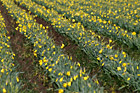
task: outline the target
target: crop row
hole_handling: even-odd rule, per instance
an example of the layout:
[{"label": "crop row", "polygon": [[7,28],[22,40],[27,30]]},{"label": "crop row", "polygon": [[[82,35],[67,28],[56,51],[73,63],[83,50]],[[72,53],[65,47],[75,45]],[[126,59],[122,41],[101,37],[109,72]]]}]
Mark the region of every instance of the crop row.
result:
[{"label": "crop row", "polygon": [[[65,18],[63,18],[63,15],[58,14],[58,12],[53,9],[47,9],[44,7],[35,3],[30,0],[14,0],[17,2],[22,6],[28,8],[31,12],[47,21],[50,21],[54,28],[60,33],[69,37],[77,43],[81,49],[85,51],[89,57],[93,60],[96,59],[98,60],[97,63],[105,72],[111,75],[115,75],[120,81],[120,82],[122,85],[122,87],[134,87],[135,91],[137,91],[139,90],[140,82],[139,74],[140,72],[138,62],[133,61],[124,51],[120,52],[113,50],[112,50],[111,46],[107,45],[106,47],[103,43],[98,42],[94,36],[89,36],[87,32],[80,23],[73,23],[73,24],[68,20]],[[112,42],[111,40],[110,42]]]},{"label": "crop row", "polygon": [[17,93],[21,87],[20,84],[20,82],[18,76],[18,72],[15,71],[15,67],[16,69],[14,62],[14,58],[15,54],[12,52],[12,48],[11,50],[9,39],[10,41],[10,36],[5,36],[8,34],[8,30],[7,32],[6,27],[4,19],[1,14],[1,10],[0,12],[0,84],[1,82],[0,87],[0,93],[5,93],[9,92],[8,93],[12,92],[13,93]]},{"label": "crop row", "polygon": [[116,25],[126,29],[129,31],[133,31],[137,32],[138,35],[140,29],[139,24],[140,26],[140,10],[139,5],[140,7],[140,1],[137,0],[133,1],[129,0],[125,1],[125,0],[122,1],[118,0],[117,2],[111,1],[113,0],[105,1],[107,0],[103,0],[97,1],[99,0],[94,1],[90,0],[85,2],[84,0],[78,0],[73,2],[73,0],[49,0],[47,1],[52,1],[60,4],[71,8],[74,9],[79,10],[77,11],[82,10],[87,13],[91,15],[99,17],[104,20],[109,21],[114,24],[116,24]]},{"label": "crop row", "polygon": [[93,31],[97,32],[99,34],[104,35],[113,39],[114,40],[121,42],[121,43],[126,45],[130,48],[134,48],[135,49],[134,47],[136,46],[138,49],[139,50],[140,50],[140,46],[139,44],[140,38],[138,38],[136,32],[132,32],[132,33],[128,31],[121,28],[121,27],[114,25],[116,24],[112,25],[109,21],[104,20],[97,16],[91,15],[87,13],[86,13],[82,10],[71,9],[71,8],[64,6],[58,4],[58,3],[47,1],[49,0],[31,0],[36,2],[37,2],[37,3],[42,5],[50,9],[52,9],[52,8],[58,12],[58,13],[63,15],[64,16],[68,18],[73,22],[81,22],[82,25],[87,28],[92,30]]},{"label": "crop row", "polygon": [[[53,83],[54,83],[57,85],[59,93],[68,92],[87,92],[85,93],[92,92],[102,92],[103,89],[100,89],[97,84],[93,82],[91,78],[86,74],[84,69],[81,68],[80,63],[75,63],[70,60],[72,59],[68,56],[62,53],[62,48],[66,45],[62,44],[61,48],[55,45],[52,39],[48,37],[48,32],[42,24],[37,24],[34,19],[35,16],[31,16],[31,15],[25,12],[25,10],[21,10],[17,5],[15,5],[13,1],[5,0],[1,0],[8,11],[8,12],[16,21],[19,24],[16,30],[18,30],[23,34],[29,39],[31,40],[31,41],[34,45],[34,56],[38,57],[40,60],[39,59],[39,63],[43,68],[44,66],[44,71],[46,71],[46,72],[51,79]],[[48,28],[47,26],[46,28]]]}]

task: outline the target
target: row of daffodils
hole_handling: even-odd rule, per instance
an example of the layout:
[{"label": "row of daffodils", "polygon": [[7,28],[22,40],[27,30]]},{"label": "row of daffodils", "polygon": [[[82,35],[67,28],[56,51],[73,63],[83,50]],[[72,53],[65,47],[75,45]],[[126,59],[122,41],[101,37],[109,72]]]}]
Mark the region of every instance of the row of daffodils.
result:
[{"label": "row of daffodils", "polygon": [[[90,14],[84,11],[80,8],[78,8],[81,7],[80,5],[74,5],[76,6],[80,6],[77,8],[73,9],[69,6],[68,7],[63,5],[61,5],[56,2],[52,2],[48,0],[31,0],[36,2],[37,2],[37,3],[42,5],[50,9],[52,9],[52,8],[58,12],[60,14],[61,14],[67,18],[68,18],[73,22],[81,22],[82,25],[87,28],[92,30],[93,31],[97,32],[99,34],[112,38],[112,39],[120,42],[125,45],[126,45],[130,48],[132,48],[140,50],[140,44],[139,46],[140,40],[140,39],[137,33],[134,31],[131,32],[126,29],[126,30],[117,25],[118,24],[114,24],[109,20],[107,21],[99,17],[100,16]],[[138,47],[136,48],[133,47]],[[137,27],[139,27],[138,25]]]},{"label": "row of daffodils", "polygon": [[49,28],[47,27],[49,26],[45,27],[41,24],[40,25],[36,23],[35,19],[33,18],[37,16],[32,16],[24,10],[23,10],[15,4],[13,0],[1,0],[4,6],[8,11],[8,13],[17,21],[15,22],[19,24],[17,28],[14,29],[21,31],[20,32],[23,34],[29,39],[31,40],[31,41],[34,45],[34,56],[38,57],[40,59],[39,62],[40,66],[44,67],[44,71],[46,71],[48,76],[51,78],[52,82],[56,84],[57,86],[57,91],[60,93],[67,92],[65,93],[73,92],[92,93],[99,93],[103,92],[103,88],[101,87],[99,87],[99,85],[93,82],[93,79],[89,77],[89,75],[85,73],[86,71],[80,65],[80,63],[76,62],[72,62],[70,57],[62,53],[62,47],[63,49],[65,45],[63,43],[61,47],[56,46],[51,38],[48,37],[48,30],[44,28]]},{"label": "row of daffodils", "polygon": [[[14,0],[22,6],[25,7],[33,13],[39,17],[43,18],[46,21],[51,22],[51,23],[56,30],[58,32],[70,38],[76,42],[82,50],[84,50],[87,55],[93,60],[97,60],[96,63],[100,66],[101,66],[103,71],[104,71],[110,75],[115,75],[122,85],[122,87],[128,87],[126,88],[133,87],[135,91],[140,91],[139,86],[140,88],[140,76],[139,63],[131,59],[126,53],[122,51],[120,52],[116,50],[113,50],[111,45],[112,41],[113,40],[109,40],[109,44],[107,44],[107,45],[103,43],[98,41],[96,37],[89,35],[88,31],[85,30],[83,24],[82,26],[80,22],[76,23],[73,23],[65,18],[63,14],[58,14],[58,12],[53,9],[55,8],[46,9],[45,7],[35,3],[30,0]],[[35,0],[39,2],[42,0]],[[44,4],[46,0],[43,1]],[[132,37],[134,36],[129,36]]]},{"label": "row of daffodils", "polygon": [[79,11],[80,10],[82,10],[87,13],[91,15],[99,17],[104,20],[109,21],[114,24],[116,24],[116,25],[121,27],[122,28],[127,29],[129,31],[133,31],[137,33],[138,34],[140,30],[140,26],[139,28],[140,22],[140,1],[138,0],[114,0],[116,1],[112,0],[89,0],[85,2],[85,0],[79,0],[75,1],[71,0],[49,0],[47,1],[52,1],[56,3],[60,3],[58,4],[63,5]]},{"label": "row of daffodils", "polygon": [[8,36],[6,36],[8,32],[6,29],[6,27],[4,19],[1,14],[1,10],[0,13],[0,93],[18,93],[19,89],[21,88],[20,83],[18,76],[18,72],[15,71],[14,58],[15,54],[13,53],[11,48],[10,45],[10,41],[9,43],[10,37]]}]

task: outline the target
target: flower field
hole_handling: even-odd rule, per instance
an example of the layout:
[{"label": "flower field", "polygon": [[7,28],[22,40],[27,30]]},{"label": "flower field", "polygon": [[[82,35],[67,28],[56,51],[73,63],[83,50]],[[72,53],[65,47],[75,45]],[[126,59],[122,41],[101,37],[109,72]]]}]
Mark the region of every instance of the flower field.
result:
[{"label": "flower field", "polygon": [[[140,52],[140,1],[138,0],[81,0],[15,0],[0,0],[2,8],[6,9],[2,11],[8,16],[11,17],[16,24],[15,25],[12,33],[18,32],[30,41],[32,49],[31,48],[32,54],[28,55],[37,61],[38,66],[34,65],[36,75],[39,75],[38,79],[44,82],[42,87],[47,87],[47,89],[40,88],[39,91],[42,93],[54,92],[59,93],[106,93],[110,92],[115,93],[119,93],[123,92],[128,93],[132,92],[136,93],[140,92],[140,58],[139,60]],[[0,79],[1,83],[0,88],[0,92],[7,93],[15,93],[26,92],[32,93],[37,92],[37,86],[42,86],[37,83],[33,86],[31,82],[32,80],[23,81],[25,77],[19,76],[23,73],[17,69],[23,66],[19,65],[18,61],[19,56],[17,56],[20,52],[14,53],[12,48],[10,46],[14,47],[11,43],[15,41],[10,40],[8,25],[5,25],[6,22],[3,17],[2,13],[0,11],[0,36],[0,58],[1,62],[0,69]],[[66,53],[71,47],[72,44],[77,47],[74,51],[70,50],[71,54]],[[52,33],[57,34],[56,38],[53,37]],[[86,56],[87,61],[80,57]],[[33,71],[28,73],[35,76]],[[29,56],[24,52],[22,56]],[[48,79],[47,81],[40,77],[44,77]],[[29,86],[25,86],[25,82],[29,84]],[[32,85],[32,89],[30,89],[30,85]],[[61,40],[59,36],[63,38]],[[28,67],[30,65],[24,65]],[[38,73],[42,73],[40,76]],[[37,69],[39,68],[43,70]],[[26,72],[22,75],[26,74]]]}]

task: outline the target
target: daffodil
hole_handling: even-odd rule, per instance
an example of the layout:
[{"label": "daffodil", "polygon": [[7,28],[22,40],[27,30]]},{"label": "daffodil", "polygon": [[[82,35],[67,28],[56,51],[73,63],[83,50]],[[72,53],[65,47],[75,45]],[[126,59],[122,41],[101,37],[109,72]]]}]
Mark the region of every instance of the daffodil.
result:
[{"label": "daffodil", "polygon": [[49,68],[49,72],[53,71],[52,70],[52,68]]},{"label": "daffodil", "polygon": [[124,63],[122,65],[123,67],[127,67],[125,66],[128,64]]},{"label": "daffodil", "polygon": [[63,89],[59,89],[58,92],[59,93],[64,93],[64,90]]},{"label": "daffodil", "polygon": [[130,77],[126,79],[129,81],[130,79]]},{"label": "daffodil", "polygon": [[63,76],[62,79],[61,77],[59,81],[62,82],[63,80]]},{"label": "daffodil", "polygon": [[82,78],[85,80],[86,80],[90,77],[88,76]]},{"label": "daffodil", "polygon": [[4,73],[4,69],[1,69],[1,72]]},{"label": "daffodil", "polygon": [[17,76],[16,78],[17,82],[19,82],[19,78]]},{"label": "daffodil", "polygon": [[133,37],[135,34],[136,36],[136,32],[132,32]]},{"label": "daffodil", "polygon": [[70,86],[71,86],[71,82],[68,82],[67,85]]},{"label": "daffodil", "polygon": [[140,74],[137,74],[137,76],[140,76]]},{"label": "daffodil", "polygon": [[66,88],[67,87],[67,83],[63,83],[63,87]]},{"label": "daffodil", "polygon": [[3,89],[3,93],[6,93],[6,89],[4,87]]},{"label": "daffodil", "polygon": [[101,54],[103,50],[102,48],[99,52]]},{"label": "daffodil", "polygon": [[63,44],[62,43],[61,48],[64,48],[65,45]]},{"label": "daffodil", "polygon": [[39,64],[42,65],[43,63],[43,61],[41,60],[39,60]]},{"label": "daffodil", "polygon": [[68,76],[70,76],[70,71],[69,71],[65,74]]},{"label": "daffodil", "polygon": [[117,67],[117,70],[120,71],[121,71],[121,67]]}]

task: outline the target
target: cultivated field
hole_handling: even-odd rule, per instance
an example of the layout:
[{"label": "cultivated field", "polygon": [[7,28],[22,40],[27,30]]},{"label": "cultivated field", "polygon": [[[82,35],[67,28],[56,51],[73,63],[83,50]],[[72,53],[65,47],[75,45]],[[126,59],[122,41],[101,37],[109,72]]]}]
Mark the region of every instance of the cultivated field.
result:
[{"label": "cultivated field", "polygon": [[140,21],[140,0],[0,0],[0,69],[0,93],[139,93],[140,91]]}]

